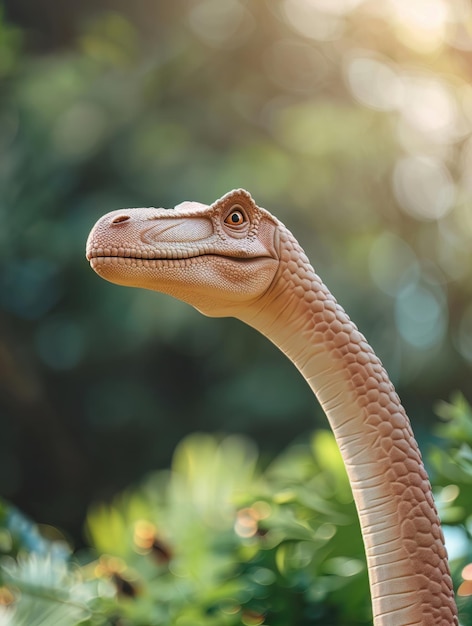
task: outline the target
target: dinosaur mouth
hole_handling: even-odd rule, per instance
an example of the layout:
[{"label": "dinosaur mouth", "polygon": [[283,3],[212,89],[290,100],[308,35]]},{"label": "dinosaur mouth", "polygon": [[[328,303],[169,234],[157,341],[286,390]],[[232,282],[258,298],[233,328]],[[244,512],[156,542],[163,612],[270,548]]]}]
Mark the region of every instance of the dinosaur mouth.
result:
[{"label": "dinosaur mouth", "polygon": [[86,257],[91,263],[93,259],[122,259],[145,260],[155,261],[178,260],[189,258],[196,258],[204,255],[197,253],[187,253],[184,251],[177,250],[161,251],[160,255],[149,251],[136,252],[135,250],[123,248],[104,248],[100,247],[86,251]]},{"label": "dinosaur mouth", "polygon": [[171,258],[167,257],[155,257],[149,258],[134,256],[108,255],[99,255],[91,253],[86,256],[93,269],[106,266],[124,266],[136,268],[137,267],[170,267],[182,267],[194,265],[199,262],[205,263],[215,258],[222,258],[235,263],[243,264],[269,258],[261,256],[247,257],[240,257],[211,254],[204,254]]}]

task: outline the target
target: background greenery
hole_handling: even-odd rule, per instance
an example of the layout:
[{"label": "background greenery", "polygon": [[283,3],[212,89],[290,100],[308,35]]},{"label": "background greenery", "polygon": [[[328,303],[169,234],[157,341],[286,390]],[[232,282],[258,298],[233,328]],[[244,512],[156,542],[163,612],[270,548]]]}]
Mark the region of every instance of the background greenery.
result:
[{"label": "background greenery", "polygon": [[[326,426],[324,417],[295,369],[255,332],[232,320],[206,319],[188,307],[157,294],[128,290],[104,283],[90,271],[84,258],[85,238],[96,219],[108,210],[129,206],[173,206],[185,199],[211,202],[233,187],[247,187],[258,202],[279,216],[298,237],[322,277],[368,337],[383,360],[404,401],[423,449],[428,451],[435,421],[432,406],[459,388],[470,399],[470,367],[472,360],[471,250],[472,90],[472,8],[461,0],[382,0],[213,0],[64,2],[0,2],[0,317],[0,494],[43,525],[41,533],[55,537],[57,526],[77,548],[94,541],[99,552],[110,552],[91,530],[105,523],[104,513],[90,516],[87,536],[82,531],[87,510],[158,469],[169,467],[178,442],[194,431],[244,434],[259,445],[259,472],[294,439],[306,443],[313,428]],[[269,483],[261,493],[250,480],[239,486],[248,501],[267,500],[280,483]],[[225,559],[250,566],[232,537],[223,539]],[[71,572],[60,569],[53,574],[65,581]],[[131,530],[137,520],[123,513]],[[451,474],[442,487],[459,481]],[[361,560],[355,551],[339,554]],[[87,598],[107,593],[86,591]]]}]

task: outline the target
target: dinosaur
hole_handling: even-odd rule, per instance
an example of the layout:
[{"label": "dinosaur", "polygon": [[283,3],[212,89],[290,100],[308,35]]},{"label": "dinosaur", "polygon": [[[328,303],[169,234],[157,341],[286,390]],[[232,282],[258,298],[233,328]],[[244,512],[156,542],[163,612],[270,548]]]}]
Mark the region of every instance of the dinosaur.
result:
[{"label": "dinosaur", "polygon": [[192,305],[203,314],[214,317],[233,316],[260,331],[284,352],[304,376],[325,411],[344,460],[359,518],[366,553],[374,621],[375,626],[451,626],[459,624],[445,545],[427,474],[408,418],[388,375],[366,340],[315,272],[297,241],[284,225],[266,210],[257,206],[248,191],[237,188],[208,206],[197,202],[184,202],[172,209],[143,208],[112,211],[97,221],[88,238],[86,257],[99,276],[113,283],[163,292]]}]

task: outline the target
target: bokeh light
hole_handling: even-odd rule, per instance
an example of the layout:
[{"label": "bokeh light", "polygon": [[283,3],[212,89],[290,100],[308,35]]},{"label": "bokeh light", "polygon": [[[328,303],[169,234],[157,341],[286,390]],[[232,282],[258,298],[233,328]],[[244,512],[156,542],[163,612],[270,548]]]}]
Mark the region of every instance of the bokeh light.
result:
[{"label": "bokeh light", "polygon": [[395,306],[396,323],[401,336],[407,342],[418,349],[428,349],[443,340],[447,325],[447,314],[445,308],[444,295],[438,287],[434,290],[430,285],[413,282],[404,287],[397,295]]},{"label": "bokeh light", "polygon": [[409,156],[401,158],[396,164],[393,175],[394,192],[401,208],[407,213],[418,219],[435,220],[442,218],[453,208],[455,199],[455,186],[446,164],[437,159],[423,156]]},{"label": "bokeh light", "polygon": [[450,12],[448,4],[445,0],[414,0],[410,2],[406,0],[389,0],[391,14],[398,36],[404,43],[412,48],[421,52],[433,52],[443,44],[446,36]]},{"label": "bokeh light", "polygon": [[401,106],[404,96],[404,86],[401,78],[393,66],[387,62],[367,54],[362,55],[358,53],[349,57],[347,68],[347,80],[354,96],[360,103],[375,109],[386,111],[397,109]]},{"label": "bokeh light", "polygon": [[286,18],[291,27],[299,34],[318,41],[328,41],[337,39],[342,35],[344,28],[344,23],[339,13],[330,11],[323,11],[322,3],[312,2],[305,0],[285,0],[283,6]]}]

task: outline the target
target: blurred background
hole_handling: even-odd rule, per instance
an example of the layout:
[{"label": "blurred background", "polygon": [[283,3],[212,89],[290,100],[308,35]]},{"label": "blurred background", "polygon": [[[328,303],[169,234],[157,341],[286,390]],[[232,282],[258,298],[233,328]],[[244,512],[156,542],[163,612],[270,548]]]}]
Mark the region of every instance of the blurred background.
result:
[{"label": "blurred background", "polygon": [[472,331],[472,84],[472,8],[467,0],[177,0],[95,1],[3,0],[0,4],[0,404],[0,494],[36,520],[59,527],[80,546],[84,516],[91,503],[104,501],[153,470],[167,467],[178,442],[193,431],[245,434],[256,442],[263,459],[270,459],[288,443],[327,423],[296,369],[263,338],[233,319],[208,320],[187,306],[159,294],[118,287],[104,282],[90,270],[83,254],[91,225],[105,212],[127,206],[172,206],[186,199],[209,203],[234,187],[247,187],[257,202],[281,218],[300,240],[318,272],[378,352],[397,387],[424,448],[432,436],[435,402],[460,389],[471,399]]}]

